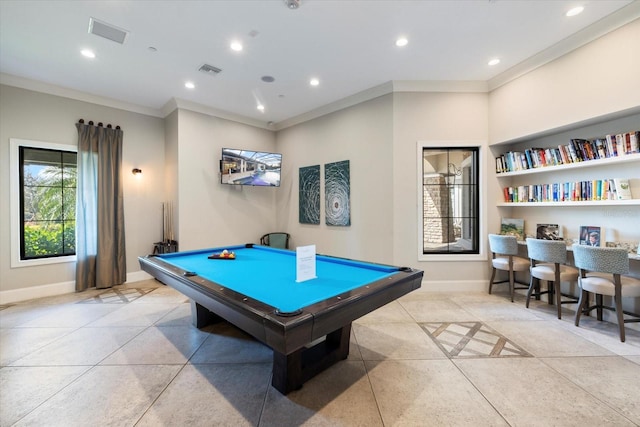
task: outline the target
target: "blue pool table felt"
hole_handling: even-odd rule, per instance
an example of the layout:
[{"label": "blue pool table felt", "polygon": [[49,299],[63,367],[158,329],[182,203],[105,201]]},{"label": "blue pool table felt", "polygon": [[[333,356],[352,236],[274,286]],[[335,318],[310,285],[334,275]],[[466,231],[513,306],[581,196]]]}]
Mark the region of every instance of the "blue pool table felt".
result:
[{"label": "blue pool table felt", "polygon": [[[388,277],[398,271],[397,267],[346,260],[318,255],[316,259],[316,272],[317,278],[302,282],[296,282],[296,252],[256,245],[252,248],[237,246],[166,254],[159,256],[164,261],[186,271],[195,273],[199,276],[227,288],[274,307],[283,312],[291,312],[349,291],[374,281]],[[223,261],[208,258],[211,254],[218,253],[225,249],[235,252],[236,259]]]}]

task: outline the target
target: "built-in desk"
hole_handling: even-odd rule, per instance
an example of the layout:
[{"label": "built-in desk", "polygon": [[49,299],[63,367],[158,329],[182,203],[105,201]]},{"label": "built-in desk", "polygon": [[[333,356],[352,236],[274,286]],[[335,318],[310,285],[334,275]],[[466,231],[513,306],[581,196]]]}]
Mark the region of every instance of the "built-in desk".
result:
[{"label": "built-in desk", "polygon": [[[630,252],[629,257],[629,272],[628,276],[634,277],[640,279],[640,256],[639,256]],[[525,241],[518,241],[518,256],[528,258],[527,246]],[[575,266],[573,256],[572,246],[567,246],[567,265]]]},{"label": "built-in desk", "polygon": [[[630,253],[629,256],[629,276],[640,279],[640,256]],[[623,309],[633,313],[640,313],[640,298],[623,298]],[[577,283],[573,283],[568,289],[565,284],[562,289],[562,293],[566,295],[572,295],[577,297],[579,294],[579,289]],[[518,241],[518,256],[528,259],[528,254],[526,242]],[[568,245],[567,250],[567,265],[575,266],[574,261],[572,247]],[[604,311],[605,316],[604,320],[608,321],[612,323],[617,323],[614,312]],[[640,323],[627,324],[627,328],[639,330],[638,326]],[[569,308],[575,310],[575,304]],[[610,300],[610,297],[605,297],[605,301]],[[610,306],[613,305],[610,301],[606,303]]]}]

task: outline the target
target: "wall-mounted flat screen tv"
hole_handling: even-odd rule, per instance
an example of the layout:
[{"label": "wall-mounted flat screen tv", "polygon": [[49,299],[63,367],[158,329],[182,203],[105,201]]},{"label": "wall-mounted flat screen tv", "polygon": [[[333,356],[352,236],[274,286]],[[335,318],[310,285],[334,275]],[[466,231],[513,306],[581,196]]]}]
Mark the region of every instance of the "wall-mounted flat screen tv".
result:
[{"label": "wall-mounted flat screen tv", "polygon": [[222,148],[221,173],[221,183],[235,185],[261,186],[280,187],[282,154],[229,148]]}]

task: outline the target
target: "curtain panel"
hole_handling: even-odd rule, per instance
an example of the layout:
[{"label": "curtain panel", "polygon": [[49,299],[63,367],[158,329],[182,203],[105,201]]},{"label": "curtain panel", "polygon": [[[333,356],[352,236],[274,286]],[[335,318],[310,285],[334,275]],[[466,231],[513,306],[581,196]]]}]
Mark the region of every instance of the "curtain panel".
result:
[{"label": "curtain panel", "polygon": [[105,288],[124,283],[126,279],[126,260],[122,173],[121,167],[122,159],[123,133],[120,127],[112,128],[109,124],[105,129],[100,122],[97,127],[90,121],[87,125],[81,120],[76,125],[78,132],[77,186],[76,225],[76,291],[81,291],[92,287]]}]

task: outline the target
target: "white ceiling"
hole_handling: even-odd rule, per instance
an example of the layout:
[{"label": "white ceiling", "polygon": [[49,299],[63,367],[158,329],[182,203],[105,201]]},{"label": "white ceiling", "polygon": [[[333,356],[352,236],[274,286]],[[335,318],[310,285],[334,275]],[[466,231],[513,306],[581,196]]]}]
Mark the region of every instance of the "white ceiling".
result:
[{"label": "white ceiling", "polygon": [[[302,0],[298,10],[289,10],[283,0],[183,1],[0,1],[0,70],[4,82],[40,82],[146,108],[160,114],[167,105],[186,103],[224,112],[245,122],[274,128],[333,105],[345,98],[392,82],[459,81],[484,82],[490,88],[624,24],[640,17],[640,1],[524,0],[409,1],[395,0]],[[123,45],[88,33],[90,16],[130,32]],[[216,77],[200,73],[198,69],[204,63],[223,69]],[[568,19],[564,12],[579,4],[586,6],[582,14]],[[82,48],[92,48],[98,56],[91,61],[79,54]],[[244,44],[243,52],[233,52],[228,45],[236,38]],[[404,48],[395,47],[395,39],[402,34],[410,41]],[[501,58],[501,64],[491,67],[486,64],[493,57]],[[309,78],[320,78],[320,86],[310,87]],[[188,79],[197,85],[192,91],[183,86]],[[271,84],[260,79],[266,75],[276,78]],[[256,109],[258,102],[266,106],[263,113]]]}]

